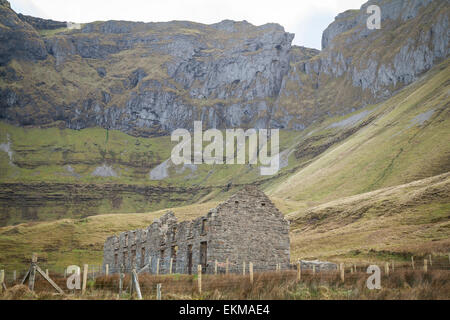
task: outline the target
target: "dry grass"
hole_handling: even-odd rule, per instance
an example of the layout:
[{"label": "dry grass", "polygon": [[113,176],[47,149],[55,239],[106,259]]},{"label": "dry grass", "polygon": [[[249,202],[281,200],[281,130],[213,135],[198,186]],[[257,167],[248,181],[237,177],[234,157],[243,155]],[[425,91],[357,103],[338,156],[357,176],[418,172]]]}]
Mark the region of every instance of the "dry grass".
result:
[{"label": "dry grass", "polygon": [[450,250],[450,173],[395,187],[387,188],[364,194],[338,200],[306,210],[287,215],[291,221],[291,252],[292,258],[313,259],[313,258],[350,261],[362,261],[368,262],[388,256],[398,261],[410,260],[411,255],[423,255],[433,253],[446,255]]},{"label": "dry grass", "polygon": [[[344,141],[332,145],[309,164],[276,185],[269,186],[268,191],[272,196],[297,201],[314,201],[318,203],[324,203],[334,200],[383,188],[403,184],[450,171],[449,156],[450,152],[448,143],[450,128],[448,105],[448,89],[450,78],[450,63],[446,61],[415,83],[379,105],[364,110],[373,112],[365,118],[376,117],[367,126],[359,130]],[[329,135],[340,131],[336,129],[325,129],[321,125],[308,138],[316,138]],[[421,125],[413,124],[416,116],[434,110],[433,115]],[[327,121],[336,121],[335,117]],[[341,120],[349,118],[345,116]]]},{"label": "dry grass", "polygon": [[[393,272],[388,276],[383,274],[381,280],[382,290],[370,290],[365,286],[368,276],[365,272],[347,273],[343,284],[337,271],[313,274],[309,271],[303,272],[300,283],[296,281],[296,271],[291,271],[264,273],[255,274],[253,286],[250,282],[248,276],[236,275],[204,275],[202,286],[203,290],[202,295],[198,293],[196,276],[180,275],[163,276],[141,275],[139,280],[142,294],[144,299],[156,300],[156,284],[162,283],[162,299],[167,300],[304,300],[408,300],[424,299],[429,300],[450,299],[450,270],[433,270],[426,272],[403,269]],[[64,296],[53,293],[51,289],[40,281],[36,282],[36,292],[30,292],[26,286],[17,285],[7,290],[0,298],[5,300],[32,299],[46,300],[51,299],[81,299],[112,300],[119,299],[118,292],[119,275],[107,276],[88,282],[87,294],[83,296],[71,293]],[[119,298],[124,299],[136,299],[128,293],[130,279],[127,275],[124,280],[124,287],[125,293]],[[59,284],[65,279],[58,279]]]},{"label": "dry grass", "polygon": [[[410,259],[411,255],[424,255],[429,253],[444,254],[450,252],[450,173],[404,185],[383,189],[369,193],[338,200],[310,209],[304,203],[276,198],[272,198],[277,206],[285,213],[294,212],[287,215],[291,222],[291,259],[319,259],[335,261],[358,261],[371,262],[388,258],[399,262]],[[81,265],[85,263],[97,265],[102,261],[103,243],[108,236],[124,231],[147,227],[166,210],[141,214],[114,214],[94,216],[79,220],[68,219],[51,222],[32,223],[0,228],[0,265],[10,272],[15,269],[20,270],[28,266],[30,256],[34,252],[38,253],[39,260],[51,270],[55,267],[62,268],[72,264]],[[207,202],[173,209],[179,220],[190,220],[204,214],[210,209],[216,206],[219,202]]]},{"label": "dry grass", "polygon": [[55,268],[63,269],[72,264],[80,265],[87,264],[101,264],[103,253],[103,244],[107,237],[128,230],[133,230],[147,227],[157,218],[169,210],[174,211],[179,221],[191,220],[207,213],[209,209],[213,208],[218,205],[218,201],[199,204],[147,213],[131,214],[114,214],[93,216],[83,219],[67,219],[49,222],[29,223],[0,228],[0,267],[8,271],[17,270],[22,270],[28,267],[30,258],[33,252],[38,254],[39,262],[45,265],[51,270]]}]

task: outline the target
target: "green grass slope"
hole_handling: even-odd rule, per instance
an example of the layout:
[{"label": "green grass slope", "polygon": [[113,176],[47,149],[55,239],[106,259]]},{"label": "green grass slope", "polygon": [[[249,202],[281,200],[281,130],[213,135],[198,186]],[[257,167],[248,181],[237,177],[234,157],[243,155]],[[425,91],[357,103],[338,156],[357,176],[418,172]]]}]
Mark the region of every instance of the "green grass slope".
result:
[{"label": "green grass slope", "polygon": [[288,215],[291,222],[291,254],[295,257],[310,259],[342,259],[358,261],[368,261],[393,259],[400,261],[408,261],[412,255],[423,257],[428,254],[447,255],[450,249],[450,173],[417,181],[407,184],[383,189],[334,201],[312,208],[292,213]]},{"label": "green grass slope", "polygon": [[[243,184],[252,183],[266,179],[259,172],[259,166],[235,165],[200,165],[191,167],[168,165],[166,169],[166,176],[162,180],[154,179],[150,174],[170,159],[171,150],[176,144],[171,142],[169,136],[146,138],[136,138],[119,131],[94,128],[75,130],[53,127],[39,127],[35,126],[19,127],[0,122],[0,226],[30,221],[54,220],[68,218],[81,218],[92,215],[110,213],[146,212],[190,204],[216,198],[224,199]],[[292,150],[300,133],[291,131],[280,131],[281,150]]]},{"label": "green grass slope", "polygon": [[[16,127],[0,122],[0,201],[2,205],[1,225],[33,221],[79,218],[97,214],[135,212],[145,212],[214,199],[224,199],[243,184],[258,183],[275,198],[290,200],[303,207],[309,207],[343,197],[405,183],[450,171],[448,88],[450,73],[448,60],[424,75],[422,79],[399,92],[394,97],[379,105],[373,105],[344,116],[328,118],[300,132],[284,130],[280,132],[281,155],[283,166],[277,176],[261,177],[257,166],[239,165],[200,165],[195,168],[168,166],[167,177],[162,180],[150,180],[150,172],[170,158],[170,152],[174,144],[170,142],[170,137],[136,138],[118,131],[95,128],[74,130],[52,127]],[[110,167],[117,176],[102,177],[94,175],[95,170],[104,166]]]},{"label": "green grass slope", "polygon": [[[429,253],[446,254],[450,248],[450,173],[406,184],[334,201],[314,208],[305,208],[299,203],[272,198],[277,206],[291,222],[291,257],[293,261],[299,258],[307,259],[311,258],[368,261],[388,259],[403,261],[410,259],[411,255],[422,256]],[[8,271],[25,269],[33,252],[38,253],[41,264],[53,270],[61,270],[71,264],[102,264],[103,244],[107,237],[124,231],[147,227],[156,218],[160,217],[166,210],[151,213],[98,215],[81,219],[64,219],[55,221],[26,223],[14,226],[0,227],[0,268]],[[193,219],[204,214],[210,209],[217,206],[218,202],[208,202],[172,209],[180,221]]]},{"label": "green grass slope", "polygon": [[[30,255],[34,252],[38,253],[41,263],[52,268],[64,268],[71,264],[101,264],[103,255],[103,244],[107,237],[124,231],[148,227],[155,218],[159,218],[165,211],[158,211],[153,213],[100,215],[81,219],[65,219],[47,222],[35,222],[0,228],[0,269],[13,270],[23,270],[29,262]],[[217,201],[204,204],[172,209],[180,221],[189,220],[204,214],[217,205]]]},{"label": "green grass slope", "polygon": [[[450,171],[450,110],[449,105],[450,61],[447,60],[415,83],[402,90],[392,98],[379,105],[368,107],[327,126],[330,120],[299,144],[296,155],[301,159],[305,154],[317,152],[317,156],[304,164],[297,172],[285,180],[274,183],[266,187],[273,196],[298,201],[308,201],[314,204],[326,202],[335,199],[367,192],[381,188],[402,184]],[[342,128],[338,134],[333,131],[340,127],[347,127],[347,133]],[[351,119],[357,119],[361,120],[349,125]]]}]

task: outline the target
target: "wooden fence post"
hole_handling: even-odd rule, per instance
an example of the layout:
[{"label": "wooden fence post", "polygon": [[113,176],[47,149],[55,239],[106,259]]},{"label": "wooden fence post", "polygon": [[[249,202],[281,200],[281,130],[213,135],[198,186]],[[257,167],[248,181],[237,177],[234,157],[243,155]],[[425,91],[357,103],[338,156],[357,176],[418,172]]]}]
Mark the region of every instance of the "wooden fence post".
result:
[{"label": "wooden fence post", "polygon": [[17,278],[17,273],[15,269],[13,272],[13,282],[16,282]]},{"label": "wooden fence post", "polygon": [[134,289],[134,285],[133,272],[133,268],[130,273],[130,281],[129,285],[130,291],[130,296],[133,297]]},{"label": "wooden fence post", "polygon": [[214,269],[215,271],[214,270],[216,276],[218,272],[218,263],[216,259],[215,261],[215,265]]},{"label": "wooden fence post", "polygon": [[48,281],[60,294],[64,294],[64,291],[50,278],[46,275],[46,273],[40,269],[38,265],[35,265],[36,272],[37,271],[38,271],[44,279]]},{"label": "wooden fence post", "polygon": [[152,265],[152,258],[150,255],[149,260],[149,264],[147,265],[149,265],[148,269],[150,274],[154,273],[153,272]]},{"label": "wooden fence post", "polygon": [[156,275],[159,275],[160,263],[160,258],[158,258],[157,261],[156,271]]},{"label": "wooden fence post", "polygon": [[29,289],[32,291],[34,291],[35,278],[36,272],[36,268],[37,267],[33,266],[31,268],[29,279]]},{"label": "wooden fence post", "polygon": [[156,298],[157,300],[161,300],[161,283],[160,283],[158,284],[157,285],[157,296]]},{"label": "wooden fence post", "polygon": [[82,295],[84,295],[86,290],[87,279],[88,273],[88,264],[84,264],[83,275],[82,291]]},{"label": "wooden fence post", "polygon": [[199,294],[202,294],[202,266],[200,265],[198,265],[197,270],[198,284],[198,288]]},{"label": "wooden fence post", "polygon": [[227,257],[226,262],[226,275],[228,275],[229,271],[229,260]]},{"label": "wooden fence post", "polygon": [[105,267],[105,275],[108,276],[109,276],[109,264],[106,264]]},{"label": "wooden fence post", "polygon": [[142,300],[142,296],[141,292],[140,287],[138,276],[136,272],[136,269],[134,272],[134,276],[136,289],[137,295],[139,300]]},{"label": "wooden fence post", "polygon": [[432,256],[430,253],[429,256],[430,268],[432,265]]},{"label": "wooden fence post", "polygon": [[428,263],[427,259],[424,259],[424,272],[427,273],[428,269]]},{"label": "wooden fence post", "polygon": [[414,257],[415,256],[411,256],[411,259],[412,269],[415,270]]},{"label": "wooden fence post", "polygon": [[133,283],[132,284],[132,288],[134,288],[136,292],[138,300],[142,300],[142,296],[140,288],[138,276],[135,267],[132,271],[132,279]]},{"label": "wooden fence post", "polygon": [[124,268],[123,263],[120,268],[119,283],[119,298],[122,295],[123,291],[123,285],[124,275],[123,270],[124,272]]},{"label": "wooden fence post", "polygon": [[356,274],[357,271],[357,267],[355,263],[354,265],[354,271]]},{"label": "wooden fence post", "polygon": [[297,282],[300,282],[301,278],[301,261],[297,261]]},{"label": "wooden fence post", "polygon": [[341,280],[344,284],[345,278],[345,268],[343,263],[341,263],[340,266],[340,274]]},{"label": "wooden fence post", "polygon": [[245,277],[246,269],[246,264],[244,260],[243,265],[243,274]]},{"label": "wooden fence post", "polygon": [[3,287],[4,283],[5,274],[4,270],[0,270],[0,295],[3,291]]},{"label": "wooden fence post", "polygon": [[385,264],[385,271],[386,275],[389,275],[389,264],[387,261]]},{"label": "wooden fence post", "polygon": [[37,258],[37,254],[33,253],[32,258],[32,265],[30,269],[29,282],[29,289],[32,291],[34,291],[35,278],[36,274],[36,268]]},{"label": "wooden fence post", "polygon": [[253,264],[251,261],[249,264],[250,283],[253,284],[253,279],[254,281],[253,274]]},{"label": "wooden fence post", "polygon": [[317,266],[313,265],[313,270],[312,268],[313,276],[314,276],[316,272],[316,267]]},{"label": "wooden fence post", "polygon": [[169,274],[172,274],[173,262],[173,258],[170,259],[170,263],[169,267],[170,269]]}]

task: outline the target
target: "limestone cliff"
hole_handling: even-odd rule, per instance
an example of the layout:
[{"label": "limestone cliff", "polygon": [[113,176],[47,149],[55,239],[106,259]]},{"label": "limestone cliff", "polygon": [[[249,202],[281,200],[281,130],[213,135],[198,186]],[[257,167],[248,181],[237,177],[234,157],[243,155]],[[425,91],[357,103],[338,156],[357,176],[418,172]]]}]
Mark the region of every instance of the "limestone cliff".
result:
[{"label": "limestone cliff", "polygon": [[[344,114],[373,103],[385,100],[399,89],[411,83],[438,62],[446,59],[450,53],[449,44],[449,21],[450,9],[448,1],[414,0],[392,0],[388,1],[372,0],[362,6],[360,10],[350,10],[338,15],[333,23],[324,31],[322,42],[323,49],[321,53],[309,60],[293,63],[283,84],[277,104],[278,115],[286,114],[285,125],[304,128],[314,121],[333,115]],[[367,21],[370,15],[367,11],[367,7],[374,4],[381,8],[381,30],[368,30]]]},{"label": "limestone cliff", "polygon": [[7,64],[12,59],[26,59],[39,60],[47,58],[47,51],[43,41],[33,27],[19,19],[19,18],[10,8],[9,2],[5,0],[0,0],[0,66]]},{"label": "limestone cliff", "polygon": [[[149,135],[162,134],[179,127],[191,128],[194,119],[202,119],[208,127],[252,126],[265,127],[270,119],[271,102],[278,96],[282,81],[289,69],[291,42],[294,35],[285,32],[281,25],[271,24],[256,27],[246,22],[223,21],[217,24],[207,25],[178,21],[166,23],[146,23],[110,21],[86,24],[79,30],[60,29],[41,33],[41,37],[35,37],[47,48],[43,52],[50,57],[43,62],[32,56],[16,62],[13,57],[4,55],[2,71],[6,76],[0,91],[1,103],[0,116],[16,124],[40,124],[63,120],[69,128],[78,129],[97,125],[137,135]],[[2,21],[7,15],[15,18],[17,25],[23,25],[37,33],[30,25],[19,19],[11,9],[2,5]],[[37,77],[25,71],[30,66]]]},{"label": "limestone cliff", "polygon": [[[44,125],[62,121],[68,128],[79,129],[96,126],[119,130],[137,136],[164,135],[176,128],[191,128],[194,120],[203,120],[205,127],[262,127],[302,129],[331,115],[344,114],[364,106],[387,98],[404,85],[409,84],[438,61],[448,58],[448,25],[449,11],[448,0],[415,0],[369,1],[361,9],[344,12],[325,30],[323,37],[323,51],[290,46],[294,36],[276,24],[254,26],[246,22],[225,21],[210,25],[181,21],[162,23],[148,23],[117,21],[97,22],[82,25],[81,29],[59,28],[63,23],[18,15],[11,10],[7,1],[0,0],[0,75],[0,118],[17,125]],[[382,10],[382,30],[370,30],[366,29],[367,7],[371,4],[378,4]]]}]

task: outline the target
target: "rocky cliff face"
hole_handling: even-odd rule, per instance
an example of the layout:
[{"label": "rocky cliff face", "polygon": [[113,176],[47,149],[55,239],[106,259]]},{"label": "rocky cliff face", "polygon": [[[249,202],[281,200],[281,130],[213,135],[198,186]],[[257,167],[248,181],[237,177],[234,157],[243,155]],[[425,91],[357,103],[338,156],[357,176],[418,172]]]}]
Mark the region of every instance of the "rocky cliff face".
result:
[{"label": "rocky cliff face", "polygon": [[[413,0],[396,0],[394,1],[369,1],[358,10],[347,11],[337,16],[335,21],[324,31],[322,42],[323,49],[320,54],[306,61],[292,64],[277,102],[278,113],[289,115],[285,118],[296,126],[303,128],[314,122],[330,115],[344,114],[367,105],[385,100],[400,88],[411,83],[436,63],[447,58],[449,54],[449,32],[448,22],[450,13],[447,1]],[[366,23],[369,16],[366,9],[373,3],[381,8],[381,30],[369,30]]]},{"label": "rocky cliff face", "polygon": [[0,0],[0,66],[4,66],[12,59],[22,59],[41,60],[47,58],[47,52],[44,43],[34,28],[20,20],[18,17],[10,8],[9,2],[5,0]]},{"label": "rocky cliff face", "polygon": [[66,28],[67,26],[67,22],[62,22],[51,20],[34,17],[25,15],[19,13],[18,15],[19,19],[29,24],[34,28],[37,30],[52,30],[62,28]]},{"label": "rocky cliff face", "polygon": [[[308,60],[291,64],[290,72],[286,77],[277,103],[279,115],[284,113],[293,125],[302,128],[317,120],[330,115],[344,114],[369,104],[382,101],[404,86],[410,84],[436,63],[447,58],[449,54],[449,22],[450,8],[447,1],[415,0],[393,0],[389,1],[371,0],[362,6],[360,10],[352,10],[339,14],[331,25],[324,31],[322,42],[323,49],[320,54]],[[381,30],[368,30],[367,25],[368,15],[367,8],[374,4],[381,8]]]},{"label": "rocky cliff face", "polygon": [[[246,22],[223,21],[212,26],[186,22],[156,23],[139,23],[116,21],[86,24],[80,30],[62,30],[37,38],[46,45],[43,53],[51,55],[43,64],[30,56],[28,60],[35,70],[43,68],[49,72],[51,79],[34,79],[16,69],[10,71],[15,75],[8,78],[9,85],[1,89],[1,117],[18,124],[34,124],[64,120],[69,128],[77,129],[98,125],[137,135],[163,134],[180,127],[189,128],[193,125],[193,120],[203,120],[207,127],[255,126],[265,128],[270,118],[271,103],[278,96],[283,78],[289,70],[290,49],[293,35],[285,32],[281,26],[273,24],[256,27]],[[18,25],[22,24],[33,30],[25,21],[35,23],[28,18],[22,21],[8,8],[2,6],[3,10],[15,18]],[[26,88],[10,88],[18,77],[28,84]],[[54,96],[57,91],[64,95],[64,100]],[[68,77],[69,67],[74,74]],[[94,83],[85,89],[86,83]]]},{"label": "rocky cliff face", "polygon": [[[354,86],[370,90],[373,95],[382,97],[390,94],[389,87],[395,87],[399,83],[408,84],[414,81],[423,72],[429,70],[436,61],[447,57],[449,53],[449,9],[447,1],[418,0],[398,0],[394,1],[370,1],[361,7],[361,11],[343,13],[337,17],[335,22],[326,29],[323,36],[324,59],[321,60],[321,71],[336,76],[341,76],[343,72],[348,72]],[[382,30],[370,30],[366,28],[367,14],[367,8],[373,4],[379,5],[381,9],[382,25]],[[352,53],[344,51],[344,46],[357,49]],[[357,59],[357,63],[351,63]],[[350,31],[348,35],[343,34]],[[365,48],[360,47],[362,43]]]},{"label": "rocky cliff face", "polygon": [[[291,47],[293,36],[276,23],[257,27],[245,22],[224,21],[210,26],[189,22],[145,23],[113,21],[85,24],[80,30],[54,29],[61,24],[16,15],[10,8],[7,1],[1,0],[0,31],[0,70],[3,80],[0,84],[0,118],[19,125],[33,124],[40,125],[62,120],[70,128],[78,129],[95,126],[121,130],[130,134],[144,136],[166,134],[176,128],[191,128],[194,120],[203,120],[205,127],[271,127],[301,129],[329,115],[346,113],[367,104],[387,98],[396,90],[413,81],[436,62],[448,57],[448,23],[449,13],[448,2],[444,0],[422,0],[370,1],[359,10],[341,13],[323,34],[323,52],[299,47]],[[366,29],[367,8],[371,4],[379,4],[382,10],[382,30],[371,30]]]}]

